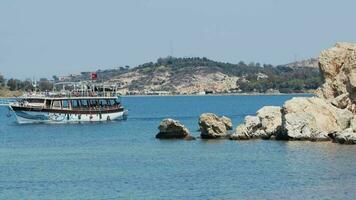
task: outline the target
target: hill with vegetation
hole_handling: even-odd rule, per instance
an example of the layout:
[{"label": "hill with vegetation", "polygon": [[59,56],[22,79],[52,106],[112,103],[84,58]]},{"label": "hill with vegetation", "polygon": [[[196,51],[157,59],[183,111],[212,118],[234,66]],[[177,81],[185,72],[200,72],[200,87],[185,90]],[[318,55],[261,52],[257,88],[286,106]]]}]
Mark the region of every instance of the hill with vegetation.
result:
[{"label": "hill with vegetation", "polygon": [[[181,58],[168,57],[164,58],[160,58],[155,62],[146,63],[133,68],[127,66],[114,69],[101,70],[97,70],[98,82],[100,82],[117,86],[119,92],[123,94],[192,94],[215,93],[296,93],[311,92],[320,86],[322,82],[319,69],[315,67],[310,67],[310,62],[300,62],[295,64],[291,64],[275,66],[268,64],[251,63],[247,64],[243,62],[235,64],[215,61],[205,58],[191,57],[193,58]],[[20,80],[11,78],[6,80],[0,74],[0,90],[3,96],[12,95],[11,91],[29,91],[33,90],[32,80]],[[90,76],[91,72],[81,72],[81,74],[65,76],[61,77],[53,76],[53,81],[43,78],[37,82],[37,86],[41,91],[52,90],[53,82],[68,81],[83,81],[90,80]],[[302,66],[304,64],[308,66]]]},{"label": "hill with vegetation", "polygon": [[[209,93],[249,93],[253,92],[260,93],[278,92],[285,93],[296,93],[309,92],[319,87],[322,83],[319,69],[308,66],[291,67],[286,65],[274,66],[267,64],[251,63],[247,64],[243,62],[236,64],[227,63],[214,61],[206,58],[180,58],[169,57],[165,58],[160,58],[155,62],[151,62],[140,65],[134,68],[122,67],[118,69],[108,70],[97,70],[99,81],[118,85],[120,93],[127,94],[146,94],[155,93],[186,94]],[[89,78],[89,72],[84,72],[75,80]]]}]

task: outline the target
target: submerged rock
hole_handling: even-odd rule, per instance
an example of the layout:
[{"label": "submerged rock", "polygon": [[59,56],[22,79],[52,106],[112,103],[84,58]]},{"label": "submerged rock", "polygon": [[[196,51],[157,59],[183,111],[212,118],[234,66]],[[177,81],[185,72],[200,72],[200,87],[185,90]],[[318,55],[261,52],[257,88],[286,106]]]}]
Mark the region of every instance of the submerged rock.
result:
[{"label": "submerged rock", "polygon": [[205,139],[209,139],[222,138],[227,136],[227,131],[231,129],[232,129],[232,124],[230,119],[226,117],[221,117],[221,118],[216,115],[212,113],[205,113],[200,116],[199,121],[199,125],[201,134],[201,138]]},{"label": "submerged rock", "polygon": [[159,129],[159,133],[156,136],[156,138],[161,139],[184,139],[188,140],[195,139],[194,137],[190,135],[189,130],[182,124],[178,121],[171,119],[167,118],[169,119],[166,119],[162,120],[158,128]]}]

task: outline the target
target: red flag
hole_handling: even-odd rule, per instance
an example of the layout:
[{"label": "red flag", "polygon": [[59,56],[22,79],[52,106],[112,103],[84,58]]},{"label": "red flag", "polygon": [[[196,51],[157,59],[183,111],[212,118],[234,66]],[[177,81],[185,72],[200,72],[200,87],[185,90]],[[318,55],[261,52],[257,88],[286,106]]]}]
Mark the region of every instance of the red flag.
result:
[{"label": "red flag", "polygon": [[91,79],[93,80],[97,80],[97,73],[96,72],[92,72],[91,75]]}]

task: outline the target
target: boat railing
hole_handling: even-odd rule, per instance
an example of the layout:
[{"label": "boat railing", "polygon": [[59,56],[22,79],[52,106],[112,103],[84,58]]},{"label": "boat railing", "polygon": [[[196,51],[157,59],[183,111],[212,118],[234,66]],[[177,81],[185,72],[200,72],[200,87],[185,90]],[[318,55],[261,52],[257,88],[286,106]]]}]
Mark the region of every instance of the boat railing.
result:
[{"label": "boat railing", "polygon": [[113,105],[111,106],[98,106],[82,107],[76,107],[71,109],[71,110],[76,111],[104,111],[118,109],[122,107],[121,105]]},{"label": "boat railing", "polygon": [[68,92],[68,91],[66,92],[54,93],[50,92],[32,93],[27,93],[23,96],[24,98],[29,97],[43,97],[58,98],[62,98],[81,97],[118,97],[116,96],[120,95],[115,92],[82,92],[72,91]]}]

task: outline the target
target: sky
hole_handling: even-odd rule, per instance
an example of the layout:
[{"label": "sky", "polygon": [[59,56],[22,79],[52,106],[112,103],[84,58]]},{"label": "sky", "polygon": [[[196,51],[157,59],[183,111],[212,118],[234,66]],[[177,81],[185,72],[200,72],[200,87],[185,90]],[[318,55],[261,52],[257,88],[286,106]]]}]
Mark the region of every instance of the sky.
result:
[{"label": "sky", "polygon": [[356,42],[356,1],[350,0],[198,0],[62,0],[21,0],[0,0],[0,73],[7,78],[15,77],[20,79],[45,77],[50,78],[54,75],[63,75],[99,69],[108,69],[128,65],[132,67],[170,55],[176,57],[205,57],[219,61],[235,63],[241,61],[266,63],[276,65],[312,57],[317,57],[321,50],[332,47],[337,41]]}]

